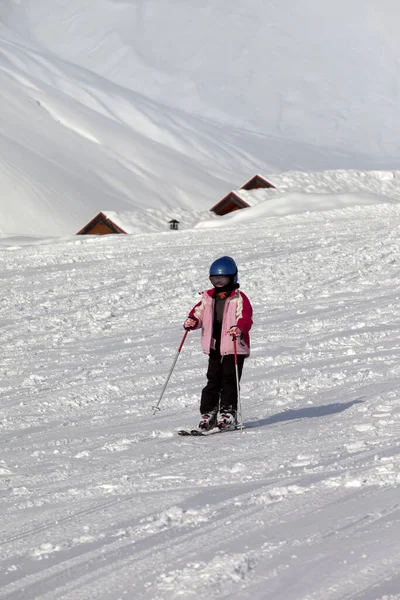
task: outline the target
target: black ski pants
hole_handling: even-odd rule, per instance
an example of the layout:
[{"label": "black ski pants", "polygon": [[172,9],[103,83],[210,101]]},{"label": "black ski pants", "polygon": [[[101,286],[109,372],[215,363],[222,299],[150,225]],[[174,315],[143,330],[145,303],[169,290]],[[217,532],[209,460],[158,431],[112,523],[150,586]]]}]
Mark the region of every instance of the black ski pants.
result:
[{"label": "black ski pants", "polygon": [[[209,357],[207,376],[207,385],[203,388],[201,396],[200,411],[202,415],[218,409],[222,411],[230,408],[236,411],[238,398],[235,365],[234,355],[227,355],[221,356],[219,352],[211,350]],[[245,355],[237,355],[239,381],[242,374]]]}]

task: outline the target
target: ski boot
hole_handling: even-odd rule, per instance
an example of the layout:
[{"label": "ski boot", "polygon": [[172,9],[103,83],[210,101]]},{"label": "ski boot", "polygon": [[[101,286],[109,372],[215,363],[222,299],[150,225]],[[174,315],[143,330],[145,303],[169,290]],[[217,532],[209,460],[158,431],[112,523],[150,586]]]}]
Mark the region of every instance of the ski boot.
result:
[{"label": "ski boot", "polygon": [[202,415],[198,427],[198,429],[206,431],[209,430],[213,429],[216,425],[217,421],[217,410],[216,410],[208,412]]},{"label": "ski boot", "polygon": [[236,410],[232,409],[232,407],[230,407],[225,410],[221,409],[217,422],[217,426],[220,430],[225,431],[235,430],[237,426],[237,417]]}]

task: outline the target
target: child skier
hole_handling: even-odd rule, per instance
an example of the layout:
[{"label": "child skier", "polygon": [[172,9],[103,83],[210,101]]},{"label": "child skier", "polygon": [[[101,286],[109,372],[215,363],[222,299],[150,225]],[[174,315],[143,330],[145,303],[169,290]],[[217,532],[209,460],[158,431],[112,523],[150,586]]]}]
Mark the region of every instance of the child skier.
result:
[{"label": "child skier", "polygon": [[202,329],[202,351],[209,355],[207,375],[207,384],[202,391],[200,407],[201,418],[198,428],[204,430],[209,430],[216,426],[224,430],[236,429],[237,421],[237,407],[238,399],[233,340],[236,338],[238,374],[240,380],[245,359],[250,353],[250,343],[249,334],[252,324],[252,306],[246,295],[239,290],[237,265],[232,258],[225,256],[218,259],[211,264],[209,272],[210,280],[214,288],[201,292],[202,300],[193,307],[184,323],[184,328],[188,330]]}]

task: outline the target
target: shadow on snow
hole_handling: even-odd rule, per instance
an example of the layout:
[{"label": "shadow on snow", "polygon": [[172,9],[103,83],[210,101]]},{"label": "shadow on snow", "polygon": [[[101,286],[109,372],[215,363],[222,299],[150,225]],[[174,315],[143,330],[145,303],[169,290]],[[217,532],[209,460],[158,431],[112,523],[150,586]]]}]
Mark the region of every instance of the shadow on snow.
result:
[{"label": "shadow on snow", "polygon": [[353,405],[363,403],[365,400],[355,400],[344,403],[335,403],[326,405],[310,407],[294,410],[287,410],[267,418],[259,420],[246,422],[245,424],[246,428],[253,428],[262,427],[282,422],[289,422],[295,420],[315,418],[323,417],[342,412],[353,406]]}]

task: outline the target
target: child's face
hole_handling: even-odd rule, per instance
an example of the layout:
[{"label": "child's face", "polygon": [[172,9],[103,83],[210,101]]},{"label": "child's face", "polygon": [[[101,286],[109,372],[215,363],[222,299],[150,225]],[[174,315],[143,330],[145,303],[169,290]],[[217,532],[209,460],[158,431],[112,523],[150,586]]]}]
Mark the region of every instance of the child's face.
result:
[{"label": "child's face", "polygon": [[214,276],[210,276],[210,280],[213,286],[217,288],[223,287],[229,283],[230,278],[229,276],[219,275],[212,275]]}]

